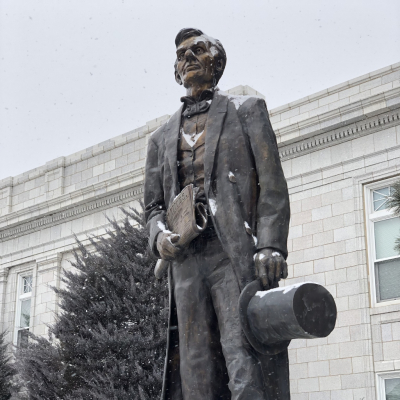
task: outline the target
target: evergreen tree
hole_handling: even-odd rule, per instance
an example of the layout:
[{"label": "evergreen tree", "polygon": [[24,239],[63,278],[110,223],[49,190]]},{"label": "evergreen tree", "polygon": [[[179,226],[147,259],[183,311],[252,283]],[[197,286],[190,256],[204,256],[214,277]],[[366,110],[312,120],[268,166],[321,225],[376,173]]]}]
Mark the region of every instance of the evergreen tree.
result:
[{"label": "evergreen tree", "polygon": [[[165,281],[156,281],[153,273],[155,262],[148,249],[148,238],[140,215],[133,210],[129,212],[124,211],[127,217],[121,226],[111,220],[113,231],[108,232],[108,238],[90,239],[95,251],[90,253],[78,240],[73,266],[80,272],[65,271],[63,280],[67,289],[54,289],[59,295],[61,311],[50,331],[50,340],[34,337],[26,348],[18,350],[21,378],[25,382],[31,400],[81,399],[90,400],[156,399],[160,395],[165,352],[167,317],[167,286]],[[129,222],[128,216],[140,224],[136,228]]]},{"label": "evergreen tree", "polygon": [[68,366],[63,362],[60,344],[54,341],[53,335],[49,333],[49,340],[30,334],[30,341],[28,345],[24,345],[17,349],[16,356],[16,366],[18,373],[19,386],[26,389],[19,393],[16,393],[14,398],[25,399],[38,399],[49,400],[64,399],[70,393],[72,388],[68,379],[65,379],[65,373]]},{"label": "evergreen tree", "polygon": [[12,380],[14,374],[14,370],[10,363],[10,357],[7,353],[7,345],[4,341],[5,336],[6,332],[0,333],[0,400],[7,400],[11,398]]}]

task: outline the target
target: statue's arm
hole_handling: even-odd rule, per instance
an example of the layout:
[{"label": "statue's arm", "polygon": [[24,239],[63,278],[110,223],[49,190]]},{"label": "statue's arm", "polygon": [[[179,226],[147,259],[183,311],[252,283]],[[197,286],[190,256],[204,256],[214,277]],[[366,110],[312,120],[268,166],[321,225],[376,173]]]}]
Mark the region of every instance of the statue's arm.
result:
[{"label": "statue's arm", "polygon": [[163,230],[165,219],[166,209],[164,199],[164,193],[161,172],[161,167],[159,164],[158,146],[151,136],[148,143],[147,155],[145,169],[144,195],[145,213],[145,218],[147,229],[149,233],[149,244],[152,251],[156,257],[161,257],[157,249],[157,235]]},{"label": "statue's arm", "polygon": [[286,180],[284,176],[279,156],[276,138],[270,122],[265,100],[254,98],[245,102],[240,109],[240,118],[242,121],[242,125],[248,136],[251,149],[253,155],[258,176],[259,191],[259,195],[257,203],[257,249],[259,250],[267,248],[277,250],[285,259],[288,253],[287,248],[287,241],[290,217],[289,197]]},{"label": "statue's arm", "polygon": [[289,195],[279,156],[278,148],[275,134],[272,128],[265,102],[261,99],[253,99],[243,103],[241,114],[242,125],[248,136],[258,176],[259,192],[257,203],[257,253],[255,257],[256,272],[265,288],[278,286],[280,278],[287,278],[287,269],[286,258],[288,253],[287,248],[287,241],[290,217]]}]

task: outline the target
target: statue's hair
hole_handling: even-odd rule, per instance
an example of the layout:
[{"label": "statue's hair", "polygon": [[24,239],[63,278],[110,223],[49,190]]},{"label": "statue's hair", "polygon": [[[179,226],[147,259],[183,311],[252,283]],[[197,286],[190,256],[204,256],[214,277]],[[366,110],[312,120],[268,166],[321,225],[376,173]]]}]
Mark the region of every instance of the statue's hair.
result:
[{"label": "statue's hair", "polygon": [[[184,41],[192,37],[202,36],[206,39],[210,46],[214,46],[217,51],[216,55],[213,52],[215,63],[219,59],[223,59],[223,66],[224,68],[220,71],[216,71],[215,78],[217,84],[221,77],[224,71],[225,65],[226,67],[227,58],[225,50],[222,44],[219,40],[213,38],[205,34],[201,30],[194,28],[182,28],[178,33],[175,39],[175,44],[177,48],[183,41]],[[176,71],[177,62],[175,62],[175,69]]]}]

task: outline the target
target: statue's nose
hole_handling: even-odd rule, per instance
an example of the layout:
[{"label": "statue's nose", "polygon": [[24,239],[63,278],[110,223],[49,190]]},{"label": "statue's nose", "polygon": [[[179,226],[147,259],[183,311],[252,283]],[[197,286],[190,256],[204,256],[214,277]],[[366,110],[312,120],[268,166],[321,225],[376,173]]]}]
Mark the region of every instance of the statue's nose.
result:
[{"label": "statue's nose", "polygon": [[187,49],[185,53],[185,58],[188,59],[195,58],[195,56],[192,50],[191,49]]}]

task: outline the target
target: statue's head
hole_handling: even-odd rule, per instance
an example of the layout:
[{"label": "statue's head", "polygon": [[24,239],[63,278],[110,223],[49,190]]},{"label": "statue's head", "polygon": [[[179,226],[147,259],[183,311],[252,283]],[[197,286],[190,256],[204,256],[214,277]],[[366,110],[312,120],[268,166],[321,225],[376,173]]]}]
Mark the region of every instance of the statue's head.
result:
[{"label": "statue's head", "polygon": [[201,30],[193,28],[184,28],[177,35],[175,41],[177,58],[175,62],[175,78],[178,83],[186,88],[198,85],[210,84],[210,87],[215,87],[223,74],[226,64],[227,57],[224,49],[220,41],[213,38],[203,33]]}]

